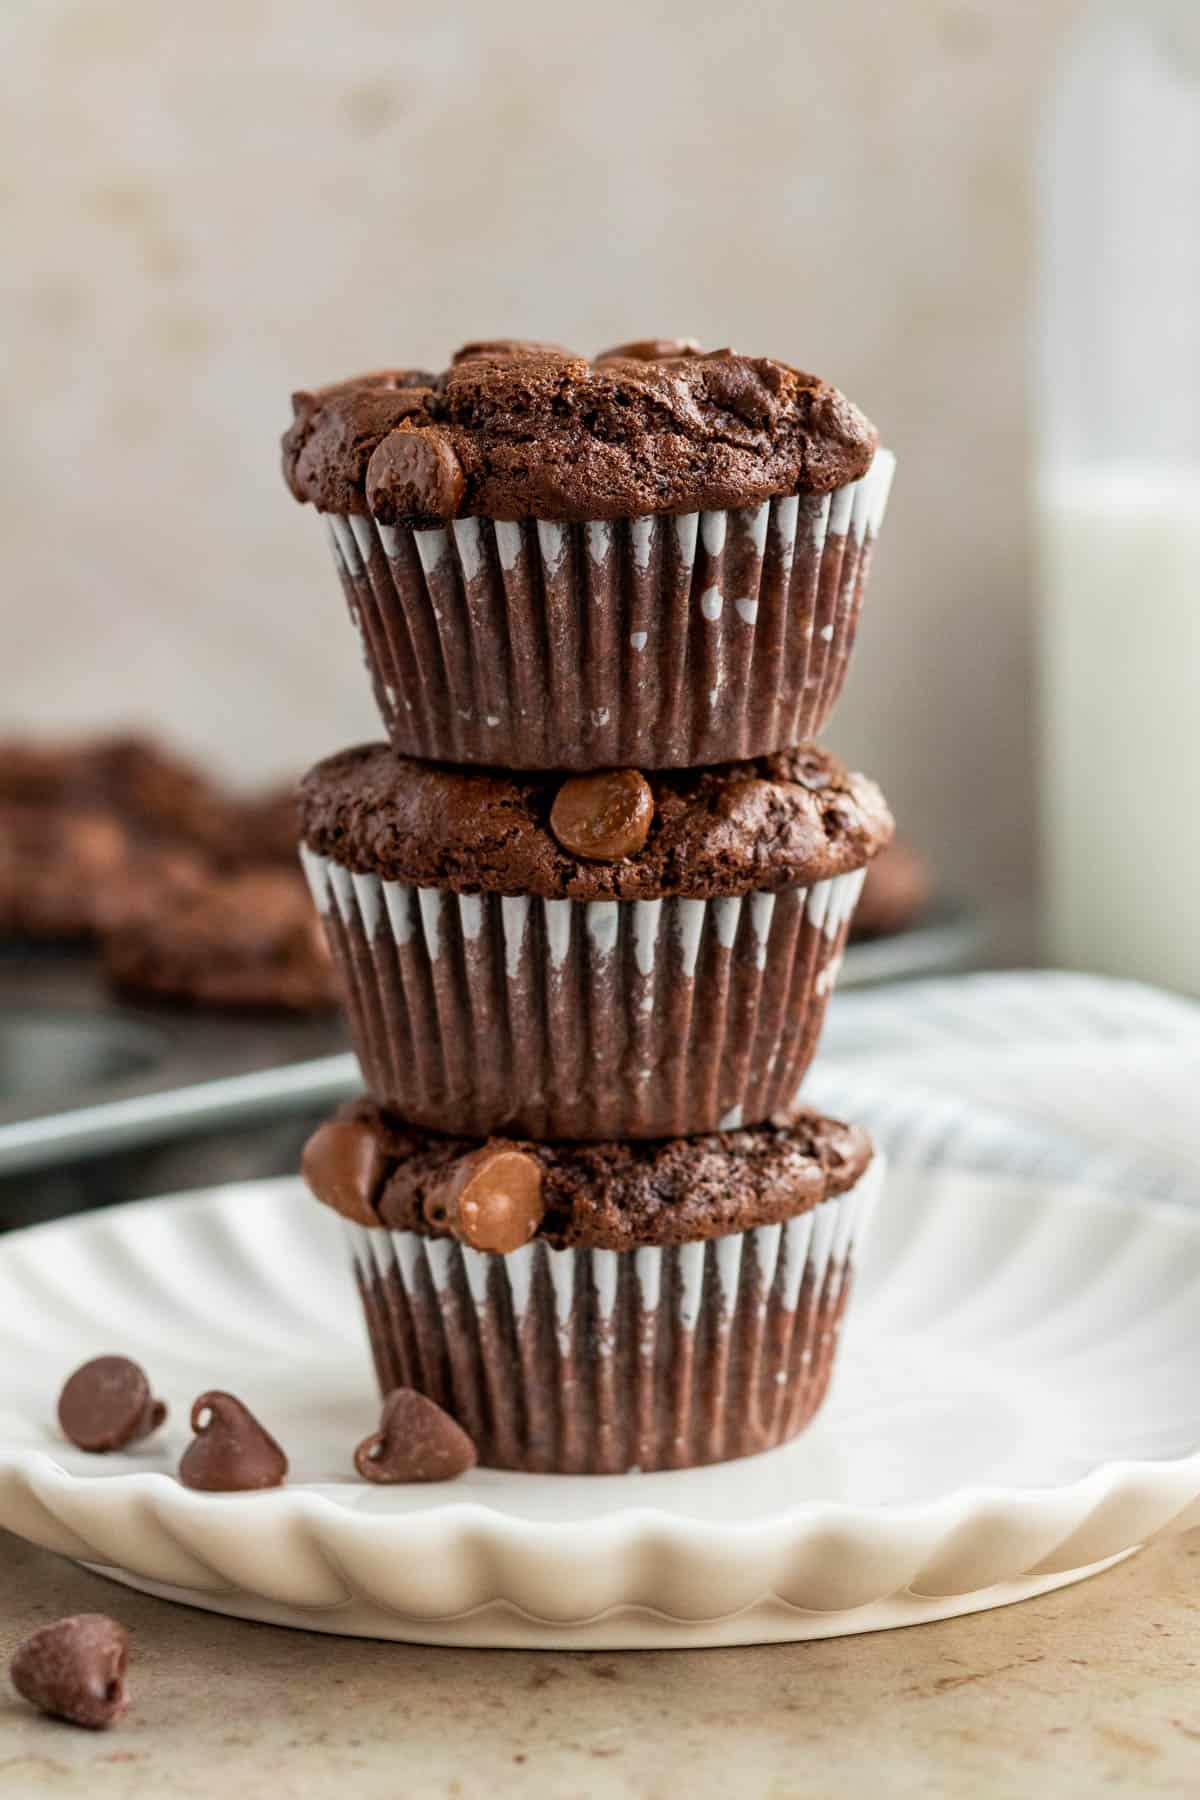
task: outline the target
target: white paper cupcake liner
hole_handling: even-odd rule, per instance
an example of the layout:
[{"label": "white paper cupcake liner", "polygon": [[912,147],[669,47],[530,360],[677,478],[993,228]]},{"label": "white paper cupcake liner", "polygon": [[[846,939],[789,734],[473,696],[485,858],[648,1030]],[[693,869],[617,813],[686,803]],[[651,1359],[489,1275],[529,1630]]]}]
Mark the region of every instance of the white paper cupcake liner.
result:
[{"label": "white paper cupcake liner", "polygon": [[471,1435],[484,1466],[547,1472],[609,1473],[695,1466],[763,1451],[796,1435],[814,1417],[828,1386],[852,1272],[884,1176],[877,1156],[854,1188],[787,1221],[697,1243],[623,1251],[551,1249],[539,1241],[505,1257],[476,1251],[455,1241],[345,1223],[381,1392],[414,1387],[451,1412]]},{"label": "white paper cupcake liner", "polygon": [[732,898],[578,902],[420,888],[352,872],[304,847],[301,858],[339,970],[351,1032],[370,1092],[379,1104],[427,1128],[476,1137],[502,1131],[538,1138],[586,1139],[677,1136],[758,1123],[787,1110],[814,1052],[864,874],[860,870],[811,885]]},{"label": "white paper cupcake liner", "polygon": [[753,508],[572,524],[457,519],[446,529],[416,531],[385,526],[365,515],[329,516],[335,560],[362,643],[385,727],[397,752],[422,758],[522,768],[674,767],[710,765],[780,750],[818,735],[840,694],[855,634],[872,548],[884,514],[894,469],[892,453],[880,449],[864,477],[824,496],[783,496]]}]

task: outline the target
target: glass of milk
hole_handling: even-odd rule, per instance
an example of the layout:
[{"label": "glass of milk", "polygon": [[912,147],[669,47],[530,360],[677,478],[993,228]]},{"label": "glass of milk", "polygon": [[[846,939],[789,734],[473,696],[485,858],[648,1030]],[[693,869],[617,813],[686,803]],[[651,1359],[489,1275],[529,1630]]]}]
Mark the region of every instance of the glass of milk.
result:
[{"label": "glass of milk", "polygon": [[1054,92],[1040,167],[1042,204],[1039,518],[1041,555],[1040,704],[1045,950],[1053,963],[1155,981],[1200,995],[1200,0],[1131,0],[1127,6],[1090,8]]}]

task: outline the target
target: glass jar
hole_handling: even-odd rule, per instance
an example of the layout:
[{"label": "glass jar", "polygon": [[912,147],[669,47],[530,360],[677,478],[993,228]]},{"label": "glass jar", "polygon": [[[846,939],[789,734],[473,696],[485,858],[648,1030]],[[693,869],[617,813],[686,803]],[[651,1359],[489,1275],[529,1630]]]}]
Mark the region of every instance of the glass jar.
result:
[{"label": "glass jar", "polygon": [[1195,0],[1136,0],[1127,6],[1093,8],[1063,63],[1042,148],[1038,502],[1041,559],[1040,698],[1045,949],[1054,963],[1155,980],[1200,995],[1200,4]]}]

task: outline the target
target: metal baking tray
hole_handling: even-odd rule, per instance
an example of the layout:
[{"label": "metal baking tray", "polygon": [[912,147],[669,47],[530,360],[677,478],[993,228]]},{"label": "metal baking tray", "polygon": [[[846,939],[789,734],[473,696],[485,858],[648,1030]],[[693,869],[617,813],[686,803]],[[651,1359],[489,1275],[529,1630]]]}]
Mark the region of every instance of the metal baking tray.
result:
[{"label": "metal baking tray", "polygon": [[[0,1229],[140,1196],[295,1170],[305,1137],[331,1108],[362,1088],[361,1076],[340,1020],[213,1014],[171,1006],[134,1006],[113,998],[93,958],[83,951],[45,951],[0,946]],[[921,924],[905,933],[849,946],[838,986],[843,989],[966,967],[978,959],[983,939],[977,914],[948,903],[932,908]]]},{"label": "metal baking tray", "polygon": [[221,1014],[172,1006],[132,1006],[112,997],[94,958],[83,951],[44,951],[15,946],[0,948],[0,1229],[117,1200],[182,1187],[284,1172],[296,1167],[305,1134],[322,1115],[362,1084],[340,1020]]}]

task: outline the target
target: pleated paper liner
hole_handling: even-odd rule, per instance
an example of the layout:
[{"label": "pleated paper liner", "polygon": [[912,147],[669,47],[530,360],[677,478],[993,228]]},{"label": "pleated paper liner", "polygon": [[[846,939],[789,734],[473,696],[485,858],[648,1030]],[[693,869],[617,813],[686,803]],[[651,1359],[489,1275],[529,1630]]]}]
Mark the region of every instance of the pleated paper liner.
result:
[{"label": "pleated paper liner", "polygon": [[575,902],[420,888],[355,873],[305,848],[302,859],[338,966],[351,1033],[369,1091],[380,1105],[428,1128],[475,1137],[503,1130],[536,1138],[589,1139],[678,1136],[759,1123],[787,1109],[813,1056],[863,878],[862,870],[813,884],[734,898]]},{"label": "pleated paper liner", "polygon": [[818,735],[841,692],[855,636],[872,551],[885,509],[895,458],[881,449],[864,477],[827,495],[781,497],[748,509],[570,524],[457,519],[446,529],[418,531],[381,526],[368,516],[330,517],[333,548],[352,616],[358,624],[382,719],[397,752],[429,759],[520,768],[578,770],[616,766],[651,768],[710,765],[783,749]]},{"label": "pleated paper liner", "polygon": [[813,1419],[828,1389],[857,1254],[884,1174],[877,1157],[854,1188],[787,1221],[703,1242],[626,1251],[554,1250],[539,1241],[505,1257],[479,1252],[453,1240],[345,1223],[381,1392],[412,1386],[449,1410],[472,1436],[483,1466],[556,1473],[614,1473],[688,1467],[753,1454],[792,1439]]}]

